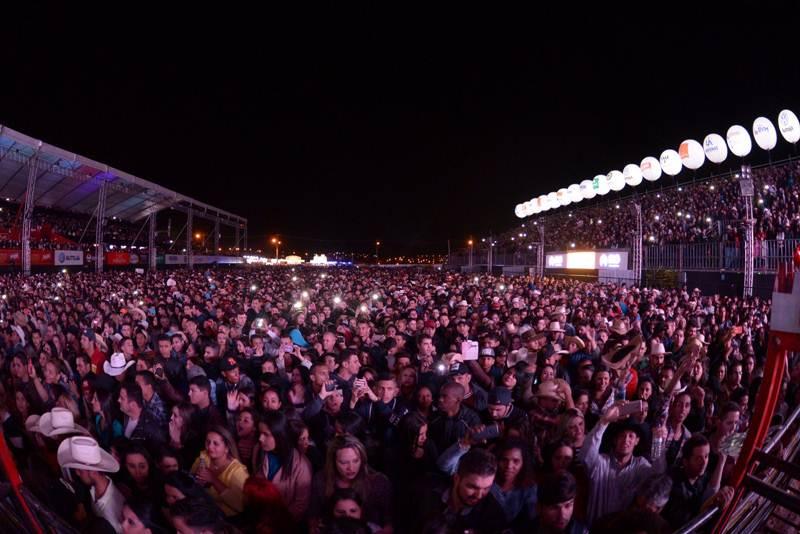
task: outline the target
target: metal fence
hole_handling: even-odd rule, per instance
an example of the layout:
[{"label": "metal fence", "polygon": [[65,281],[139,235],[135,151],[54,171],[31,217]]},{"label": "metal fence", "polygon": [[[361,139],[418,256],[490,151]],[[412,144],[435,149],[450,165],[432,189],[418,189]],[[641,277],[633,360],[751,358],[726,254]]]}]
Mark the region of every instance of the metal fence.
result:
[{"label": "metal fence", "polygon": [[[668,270],[681,272],[694,271],[744,272],[744,247],[741,242],[713,241],[712,242],[645,246],[643,250],[643,271]],[[775,273],[781,265],[791,265],[793,252],[800,243],[800,239],[787,239],[783,240],[756,240],[754,244],[754,269],[756,273]],[[513,252],[498,250],[494,252],[492,262],[495,267],[525,266],[536,266],[536,248],[532,250]],[[465,267],[471,265],[476,268],[485,267],[488,260],[486,251],[472,253],[472,262],[468,253],[459,253],[451,255],[449,265],[455,267]]]}]

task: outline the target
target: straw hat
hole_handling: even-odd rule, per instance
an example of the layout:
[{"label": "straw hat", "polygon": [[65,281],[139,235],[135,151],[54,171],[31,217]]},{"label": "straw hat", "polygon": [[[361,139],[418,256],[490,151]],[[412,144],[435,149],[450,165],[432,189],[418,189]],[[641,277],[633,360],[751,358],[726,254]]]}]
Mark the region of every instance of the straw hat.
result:
[{"label": "straw hat", "polygon": [[558,391],[558,387],[555,381],[550,380],[539,384],[536,393],[533,395],[538,398],[549,398],[561,401],[563,399]]},{"label": "straw hat", "polygon": [[548,331],[553,332],[565,332],[565,330],[563,329],[558,321],[552,321],[549,326]]},{"label": "straw hat", "polygon": [[563,344],[566,348],[572,343],[576,344],[579,350],[585,350],[585,344],[582,339],[576,336],[565,336]]},{"label": "straw hat", "polygon": [[600,356],[603,364],[612,369],[619,370],[628,367],[630,361],[637,356],[642,342],[642,337],[638,336],[625,345],[615,345],[613,349],[606,354]]}]

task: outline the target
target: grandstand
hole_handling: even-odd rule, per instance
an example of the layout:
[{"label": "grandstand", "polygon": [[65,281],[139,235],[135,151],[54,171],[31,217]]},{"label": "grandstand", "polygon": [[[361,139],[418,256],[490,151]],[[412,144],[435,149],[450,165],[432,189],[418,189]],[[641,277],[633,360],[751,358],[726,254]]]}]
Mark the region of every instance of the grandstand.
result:
[{"label": "grandstand", "polygon": [[[592,198],[581,203],[549,208],[551,212],[540,211],[520,224],[499,234],[476,239],[471,246],[450,257],[450,264],[467,270],[491,269],[511,273],[532,269],[535,273],[569,274],[631,282],[662,283],[666,280],[698,287],[710,293],[735,294],[744,291],[766,296],[770,293],[777,270],[791,264],[793,251],[800,242],[800,187],[797,177],[800,172],[800,161],[790,158],[758,166],[726,167],[714,165],[709,175],[700,178],[694,171],[690,179],[664,178],[657,182],[646,182],[633,189]],[[624,264],[610,270],[599,265],[586,269],[566,269],[566,257],[577,252],[592,250],[626,254]],[[752,196],[743,196],[740,187],[742,172],[751,173],[753,188]],[[748,210],[752,211],[752,240],[748,240]]]},{"label": "grandstand", "polygon": [[[32,267],[92,266],[101,273],[106,265],[123,266],[140,264],[154,270],[160,258],[166,264],[229,263],[238,260],[220,255],[222,227],[233,229],[232,250],[247,249],[247,219],[104,164],[46,143],[0,124],[0,266],[21,266],[25,274],[30,274]],[[195,219],[201,219],[211,224],[210,256],[196,256],[193,242]],[[185,225],[174,237],[157,231],[157,215],[167,211],[182,215]],[[180,250],[173,250],[181,238],[186,242]]]}]

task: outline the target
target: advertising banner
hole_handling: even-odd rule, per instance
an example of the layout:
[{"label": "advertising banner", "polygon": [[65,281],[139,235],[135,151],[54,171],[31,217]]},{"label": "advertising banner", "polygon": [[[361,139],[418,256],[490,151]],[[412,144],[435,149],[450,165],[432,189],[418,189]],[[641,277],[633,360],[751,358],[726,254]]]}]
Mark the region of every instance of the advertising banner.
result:
[{"label": "advertising banner", "polygon": [[65,250],[56,250],[54,256],[56,266],[82,266],[84,262],[84,255],[83,251]]}]

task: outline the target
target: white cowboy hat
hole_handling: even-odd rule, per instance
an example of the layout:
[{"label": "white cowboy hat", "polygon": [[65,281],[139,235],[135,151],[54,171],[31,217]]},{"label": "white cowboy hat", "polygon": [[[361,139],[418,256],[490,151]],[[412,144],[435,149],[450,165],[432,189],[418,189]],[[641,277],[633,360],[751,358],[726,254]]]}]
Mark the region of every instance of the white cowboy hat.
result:
[{"label": "white cowboy hat", "polygon": [[119,464],[113,456],[101,448],[95,439],[85,436],[76,436],[64,440],[60,445],[57,452],[58,463],[62,469],[73,468],[94,471],[114,473],[119,471]]},{"label": "white cowboy hat", "polygon": [[112,354],[109,361],[104,362],[103,369],[105,373],[111,376],[118,376],[122,374],[135,363],[133,360],[127,362],[124,354],[120,352]]},{"label": "white cowboy hat", "polygon": [[553,332],[565,332],[558,321],[552,321],[549,326],[548,331]]},{"label": "white cowboy hat", "polygon": [[45,413],[39,418],[36,430],[37,431],[47,437],[53,437],[68,434],[84,434],[88,435],[89,431],[81,426],[75,424],[73,413],[69,410],[64,408],[56,407],[49,412]]},{"label": "white cowboy hat", "polygon": [[651,344],[649,355],[667,355],[672,353],[670,352],[666,352],[665,348],[663,343],[653,342]]},{"label": "white cowboy hat", "polygon": [[39,428],[39,424],[40,416],[35,414],[29,416],[25,421],[25,429],[29,432],[40,432]]}]

